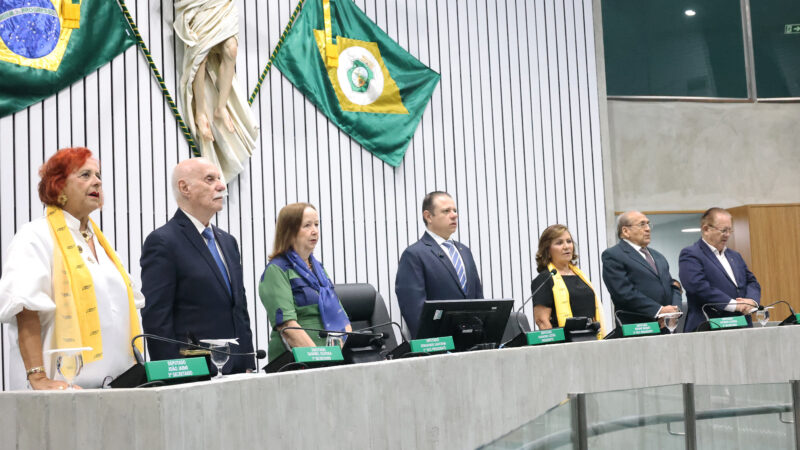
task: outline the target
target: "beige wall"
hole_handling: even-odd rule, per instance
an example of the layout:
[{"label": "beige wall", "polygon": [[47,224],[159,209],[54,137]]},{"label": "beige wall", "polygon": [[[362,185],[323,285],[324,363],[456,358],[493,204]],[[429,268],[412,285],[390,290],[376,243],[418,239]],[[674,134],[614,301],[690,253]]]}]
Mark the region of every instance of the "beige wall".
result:
[{"label": "beige wall", "polygon": [[786,203],[800,201],[800,104],[652,102],[608,100],[609,145],[607,162],[612,168],[613,210],[702,210],[714,205],[726,207],[757,203]]}]

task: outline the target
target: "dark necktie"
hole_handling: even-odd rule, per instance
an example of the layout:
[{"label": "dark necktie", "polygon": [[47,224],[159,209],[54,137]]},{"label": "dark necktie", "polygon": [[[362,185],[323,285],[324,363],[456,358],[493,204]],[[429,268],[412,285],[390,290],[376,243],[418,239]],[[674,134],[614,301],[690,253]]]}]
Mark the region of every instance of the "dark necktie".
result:
[{"label": "dark necktie", "polygon": [[207,241],[207,246],[221,273],[225,282],[227,290],[231,295],[231,290],[230,281],[224,264],[217,248],[214,235],[210,227],[208,227],[203,230],[202,235]]},{"label": "dark necktie", "polygon": [[644,255],[646,259],[652,270],[656,273],[658,273],[658,271],[655,262],[647,248],[643,247],[639,249]]}]

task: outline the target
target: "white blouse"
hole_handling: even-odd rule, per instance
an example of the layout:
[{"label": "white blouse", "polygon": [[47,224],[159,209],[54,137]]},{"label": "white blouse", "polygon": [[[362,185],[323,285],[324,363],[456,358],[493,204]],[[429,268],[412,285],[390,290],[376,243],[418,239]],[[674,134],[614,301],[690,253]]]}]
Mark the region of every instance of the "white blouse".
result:
[{"label": "white blouse", "polygon": [[[0,322],[9,324],[10,355],[9,362],[9,385],[12,390],[24,389],[28,387],[25,367],[20,356],[16,315],[24,309],[38,312],[41,328],[43,351],[51,349],[53,342],[54,317],[56,305],[52,299],[52,273],[54,244],[46,217],[42,217],[22,226],[12,240],[7,250],[0,282]],[[106,376],[116,377],[136,363],[131,353],[128,297],[125,284],[116,267],[96,238],[92,237],[97,256],[96,260],[79,230],[79,221],[65,211],[64,216],[68,227],[90,272],[94,285],[102,333],[103,359],[84,365],[74,383],[84,388],[94,388],[101,387]],[[50,379],[63,379],[56,373],[55,358],[43,357],[46,374]],[[144,297],[135,282],[134,291],[134,300],[137,309],[144,307]]]}]

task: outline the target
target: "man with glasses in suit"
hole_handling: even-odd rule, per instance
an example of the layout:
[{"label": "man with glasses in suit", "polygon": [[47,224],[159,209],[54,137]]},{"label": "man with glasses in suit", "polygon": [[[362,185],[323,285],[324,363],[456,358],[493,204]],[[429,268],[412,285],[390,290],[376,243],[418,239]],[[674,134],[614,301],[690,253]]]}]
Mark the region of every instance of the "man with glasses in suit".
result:
[{"label": "man with glasses in suit", "polygon": [[649,247],[652,229],[648,218],[639,211],[628,211],[619,216],[617,227],[617,232],[620,242],[602,253],[603,271],[603,280],[609,291],[616,310],[620,311],[619,318],[624,323],[646,322],[663,314],[678,312],[682,300],[680,283],[672,278],[667,260],[661,253]]},{"label": "man with glasses in suit", "polygon": [[705,304],[714,304],[714,307],[706,308],[706,313],[711,317],[721,317],[741,314],[745,314],[748,324],[753,326],[749,314],[757,308],[760,301],[761,291],[760,285],[739,253],[727,248],[727,243],[733,232],[731,214],[722,208],[713,207],[704,213],[701,220],[701,228],[702,238],[692,245],[681,250],[679,261],[679,277],[687,293],[688,309],[685,331],[694,331],[705,319],[702,308]]}]

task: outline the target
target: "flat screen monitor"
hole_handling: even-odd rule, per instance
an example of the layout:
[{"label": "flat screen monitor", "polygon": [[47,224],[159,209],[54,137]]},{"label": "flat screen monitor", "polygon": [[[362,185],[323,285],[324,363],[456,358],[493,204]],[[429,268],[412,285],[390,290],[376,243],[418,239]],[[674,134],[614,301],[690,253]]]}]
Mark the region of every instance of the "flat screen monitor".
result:
[{"label": "flat screen monitor", "polygon": [[420,324],[417,334],[413,339],[421,339],[435,337],[452,336],[456,351],[463,351],[472,349],[483,344],[492,344],[496,346],[500,343],[512,309],[514,301],[510,299],[462,299],[458,300],[429,300],[424,303],[420,318]]}]

